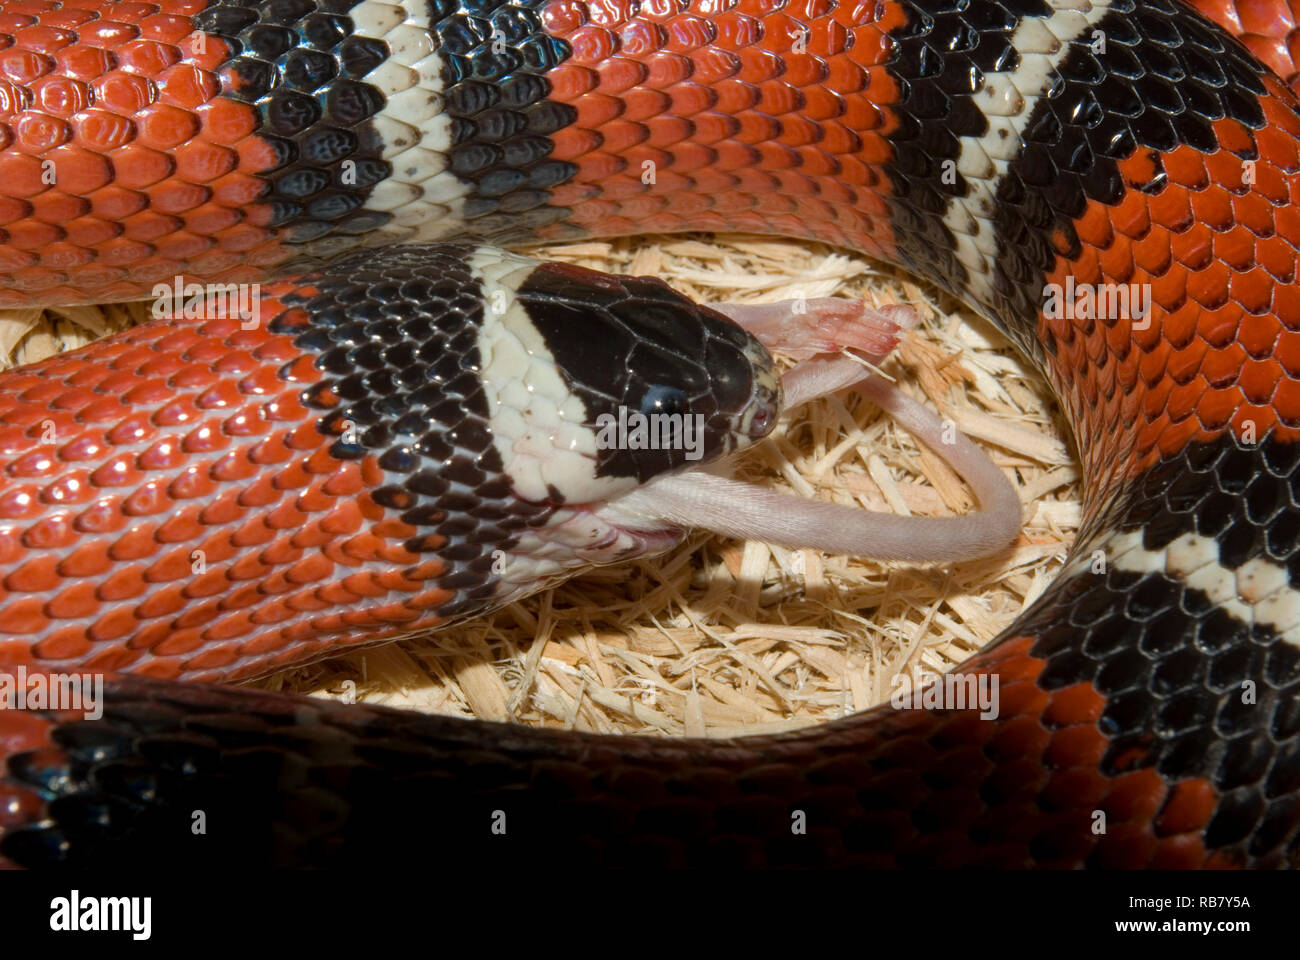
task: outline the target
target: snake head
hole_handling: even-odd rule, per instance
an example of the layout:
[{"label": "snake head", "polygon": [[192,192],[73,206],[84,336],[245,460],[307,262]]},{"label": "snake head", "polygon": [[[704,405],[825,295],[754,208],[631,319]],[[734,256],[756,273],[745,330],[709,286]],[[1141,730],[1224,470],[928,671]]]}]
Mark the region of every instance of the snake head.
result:
[{"label": "snake head", "polygon": [[669,523],[625,523],[617,501],[657,478],[692,470],[764,438],[775,426],[781,403],[780,381],[770,353],[759,341],[721,313],[699,305],[655,279],[616,277],[577,267],[480,252],[473,265],[489,307],[478,342],[480,376],[488,402],[490,428],[512,491],[525,502],[546,502],[548,515],[511,547],[507,578],[516,578],[519,594],[580,567],[664,551],[681,540],[686,528]]},{"label": "snake head", "polygon": [[[543,262],[515,281],[505,311],[486,319],[479,346],[492,429],[516,492],[525,499],[574,504],[608,500],[664,474],[714,461],[767,435],[775,424],[782,395],[771,355],[763,345],[725,316],[695,303],[656,279],[617,277],[569,265]],[[491,267],[480,265],[488,304],[493,300]]]}]

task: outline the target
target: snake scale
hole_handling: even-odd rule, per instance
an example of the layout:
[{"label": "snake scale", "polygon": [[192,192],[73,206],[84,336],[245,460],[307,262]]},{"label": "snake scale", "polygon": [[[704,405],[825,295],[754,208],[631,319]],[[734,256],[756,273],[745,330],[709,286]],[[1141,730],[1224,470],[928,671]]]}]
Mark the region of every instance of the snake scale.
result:
[{"label": "snake scale", "polygon": [[[259,284],[258,322],[175,316],[0,376],[0,666],[108,673],[102,718],[49,709],[0,711],[0,862],[16,867],[131,862],[345,865],[397,863],[419,854],[626,864],[1092,867],[1286,867],[1300,859],[1300,325],[1300,111],[1293,91],[1296,13],[1279,0],[806,0],[3,0],[0,4],[0,306],[37,306],[148,298],[157,283]],[[766,433],[776,401],[769,359],[745,333],[652,280],[616,278],[495,252],[497,245],[680,230],[760,232],[826,241],[905,267],[987,315],[1044,373],[1068,415],[1087,479],[1083,528],[1062,576],[1013,626],[961,669],[1000,678],[1001,711],[877,709],[799,733],[719,741],[619,738],[478,723],[213,685],[473,616],[583,566],[662,546],[653,533],[629,533],[592,508],[684,464],[679,452],[619,450],[578,459],[532,455],[538,423],[559,431],[618,405],[677,404],[703,415],[706,461]],[[1145,317],[1095,316],[1046,309],[1044,291],[1111,284],[1150,291]]]}]

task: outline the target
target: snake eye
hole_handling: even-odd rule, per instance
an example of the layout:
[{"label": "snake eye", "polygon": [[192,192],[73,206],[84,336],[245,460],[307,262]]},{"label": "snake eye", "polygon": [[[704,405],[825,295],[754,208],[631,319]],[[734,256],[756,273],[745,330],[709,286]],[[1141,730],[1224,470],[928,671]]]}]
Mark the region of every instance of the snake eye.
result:
[{"label": "snake eye", "polygon": [[646,391],[642,399],[640,412],[646,415],[659,414],[683,414],[687,412],[687,397],[684,391],[675,387],[663,385],[652,385]]}]

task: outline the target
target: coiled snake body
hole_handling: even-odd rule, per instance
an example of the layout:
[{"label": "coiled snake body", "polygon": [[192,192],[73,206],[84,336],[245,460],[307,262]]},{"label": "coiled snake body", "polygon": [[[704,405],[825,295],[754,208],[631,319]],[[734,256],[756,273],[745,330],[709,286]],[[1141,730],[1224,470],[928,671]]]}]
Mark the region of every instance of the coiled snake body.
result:
[{"label": "coiled snake body", "polygon": [[[0,665],[111,672],[102,719],[51,711],[0,711],[0,861],[15,865],[166,860],[320,864],[393,862],[417,853],[681,863],[1162,867],[1291,865],[1300,855],[1300,472],[1294,443],[1300,420],[1300,114],[1290,88],[1292,14],[1285,3],[1199,2],[1205,18],[1174,0],[641,0],[430,0],[402,5],[371,0],[4,0],[0,19],[0,305],[66,304],[148,296],[159,281],[262,282],[259,322],[178,319],[146,325],[0,379]],[[356,642],[400,636],[487,609],[578,566],[663,545],[613,525],[589,529],[597,504],[682,463],[672,451],[614,452],[573,462],[529,455],[530,431],[672,396],[706,415],[709,458],[765,432],[774,400],[770,370],[747,336],[650,280],[622,280],[500,255],[478,244],[686,229],[759,231],[825,240],[903,265],[978,307],[1042,366],[1071,418],[1088,480],[1085,524],[1063,576],[1016,624],[962,669],[999,675],[1001,712],[875,710],[804,733],[721,742],[620,739],[474,723],[185,682],[250,677]],[[1150,312],[1132,319],[1045,311],[1044,291],[1109,284],[1150,290]],[[521,400],[499,385],[506,371],[536,388]]]}]

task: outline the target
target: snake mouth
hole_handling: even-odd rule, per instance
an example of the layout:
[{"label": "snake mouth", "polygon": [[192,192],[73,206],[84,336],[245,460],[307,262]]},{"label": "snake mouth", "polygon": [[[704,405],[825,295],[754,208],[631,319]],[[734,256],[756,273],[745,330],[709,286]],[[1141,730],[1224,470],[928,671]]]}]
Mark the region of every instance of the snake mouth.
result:
[{"label": "snake mouth", "polygon": [[688,530],[658,518],[644,518],[653,521],[646,524],[632,523],[616,509],[608,509],[616,506],[617,501],[595,506],[590,511],[591,515],[600,520],[609,530],[601,541],[590,548],[593,552],[623,551],[609,562],[620,562],[636,557],[658,555],[679,545],[686,537]]}]

